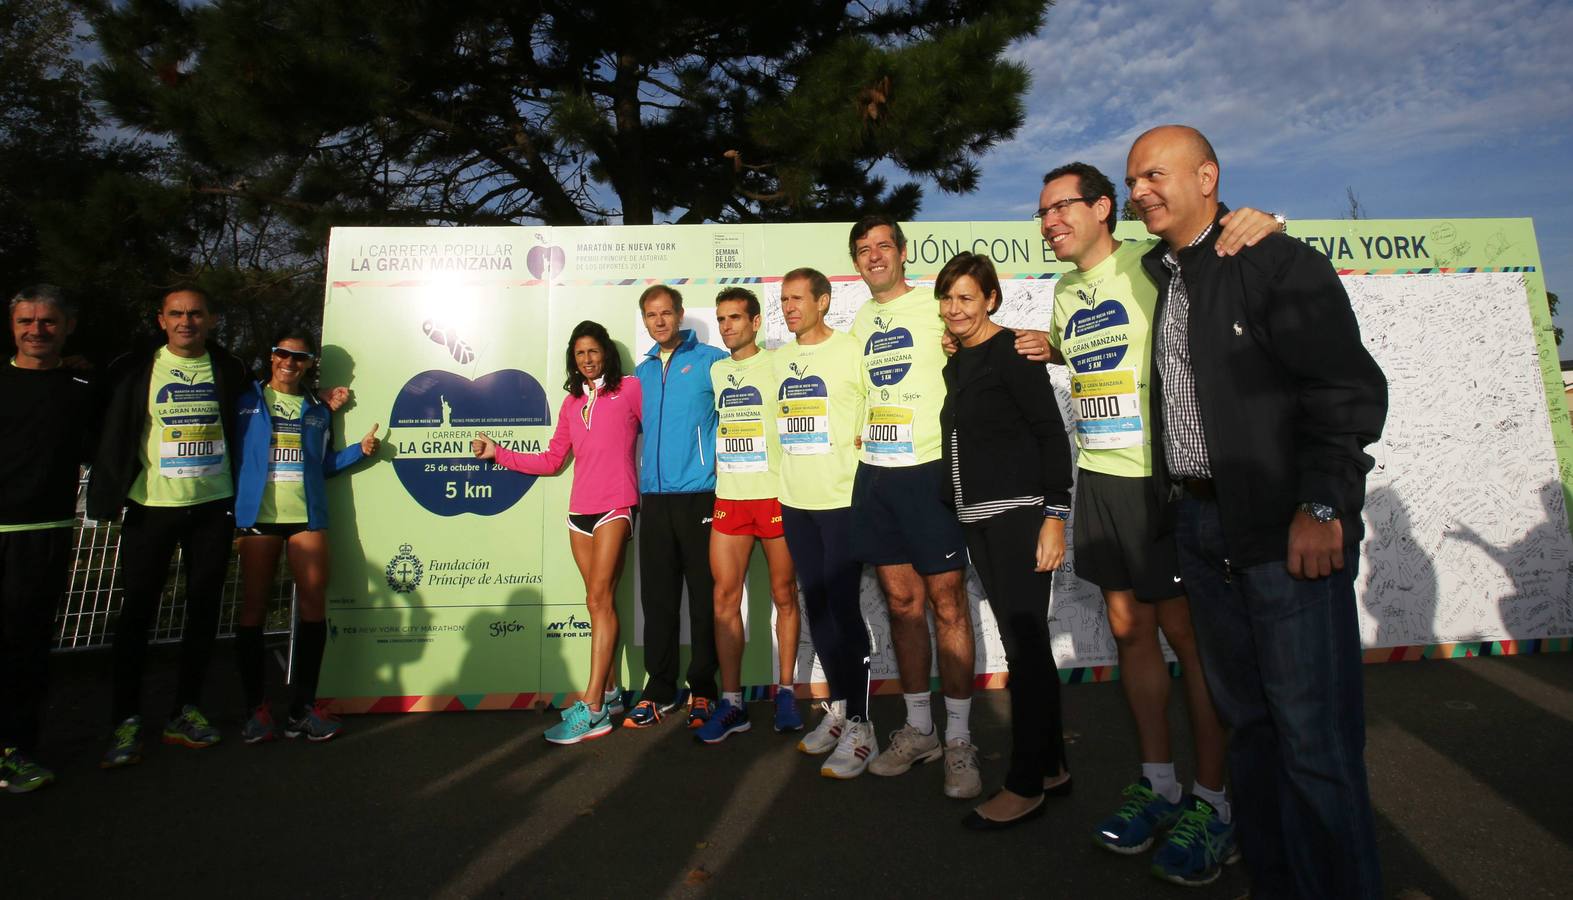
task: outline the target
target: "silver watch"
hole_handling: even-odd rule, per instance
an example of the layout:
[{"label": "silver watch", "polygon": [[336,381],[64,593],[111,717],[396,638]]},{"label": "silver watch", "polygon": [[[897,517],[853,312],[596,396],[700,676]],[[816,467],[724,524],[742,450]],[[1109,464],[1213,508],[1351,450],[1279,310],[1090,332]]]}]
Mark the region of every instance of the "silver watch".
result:
[{"label": "silver watch", "polygon": [[1277,223],[1281,233],[1286,233],[1288,221],[1286,216],[1281,213],[1274,213],[1270,215]]},{"label": "silver watch", "polygon": [[1339,513],[1334,507],[1324,504],[1312,502],[1305,502],[1297,505],[1297,510],[1307,514],[1320,524],[1326,524],[1339,518]]}]

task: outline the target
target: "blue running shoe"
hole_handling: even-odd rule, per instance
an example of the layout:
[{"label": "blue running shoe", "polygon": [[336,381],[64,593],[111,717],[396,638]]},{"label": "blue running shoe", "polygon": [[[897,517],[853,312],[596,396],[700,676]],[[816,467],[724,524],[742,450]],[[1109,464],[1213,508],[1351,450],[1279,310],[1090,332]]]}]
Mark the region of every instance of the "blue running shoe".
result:
[{"label": "blue running shoe", "polygon": [[1151,847],[1157,834],[1172,826],[1180,817],[1185,808],[1181,803],[1172,803],[1153,791],[1149,780],[1144,777],[1122,790],[1126,801],[1117,812],[1099,824],[1095,837],[1096,842],[1107,849],[1125,855],[1139,854]]},{"label": "blue running shoe", "polygon": [[1188,807],[1172,830],[1167,840],[1154,855],[1152,869],[1154,875],[1167,881],[1185,886],[1204,886],[1218,879],[1223,866],[1237,862],[1241,856],[1235,843],[1233,826],[1222,822],[1214,808],[1204,800],[1193,796],[1188,799]]},{"label": "blue running shoe", "polygon": [[712,717],[716,701],[703,697],[695,696],[690,698],[687,725],[688,729],[699,729]]},{"label": "blue running shoe", "polygon": [[804,729],[804,722],[796,706],[795,694],[792,689],[778,686],[775,698],[774,729],[777,733],[795,732]]},{"label": "blue running shoe", "polygon": [[241,732],[241,737],[244,743],[249,744],[272,741],[277,737],[275,725],[269,706],[265,703],[256,708],[243,726]]},{"label": "blue running shoe", "polygon": [[622,724],[623,728],[645,728],[654,726],[663,718],[664,714],[654,701],[642,700],[623,718]]},{"label": "blue running shoe", "polygon": [[318,699],[299,716],[290,715],[287,719],[284,735],[292,740],[303,736],[311,742],[324,742],[332,739],[342,730],[342,723],[339,717],[330,712],[328,701]]},{"label": "blue running shoe", "polygon": [[748,731],[751,727],[746,708],[742,706],[735,706],[726,699],[722,699],[714,708],[710,716],[696,732],[696,739],[707,744],[718,744],[732,734]]},{"label": "blue running shoe", "polygon": [[133,716],[126,719],[115,728],[111,745],[101,760],[99,768],[108,769],[141,763],[141,716]]},{"label": "blue running shoe", "polygon": [[592,712],[583,701],[578,701],[563,712],[563,721],[545,731],[544,737],[549,742],[561,745],[570,745],[604,736],[613,730],[610,716],[605,706],[598,712]]}]

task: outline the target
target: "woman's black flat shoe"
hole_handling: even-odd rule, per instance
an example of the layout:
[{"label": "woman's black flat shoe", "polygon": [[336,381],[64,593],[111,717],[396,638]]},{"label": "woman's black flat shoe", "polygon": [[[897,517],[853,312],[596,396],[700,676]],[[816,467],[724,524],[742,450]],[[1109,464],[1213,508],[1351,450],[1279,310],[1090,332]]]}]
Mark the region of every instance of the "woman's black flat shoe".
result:
[{"label": "woman's black flat shoe", "polygon": [[985,818],[975,810],[971,811],[962,819],[961,824],[965,829],[975,831],[997,831],[1007,829],[1040,817],[1046,812],[1046,803],[1043,798],[1037,805],[1018,816],[1008,820],[996,820]]},{"label": "woman's black flat shoe", "polygon": [[1051,787],[1044,788],[1043,792],[1046,797],[1052,797],[1061,798],[1071,796],[1073,785],[1073,780],[1068,777],[1064,781]]}]

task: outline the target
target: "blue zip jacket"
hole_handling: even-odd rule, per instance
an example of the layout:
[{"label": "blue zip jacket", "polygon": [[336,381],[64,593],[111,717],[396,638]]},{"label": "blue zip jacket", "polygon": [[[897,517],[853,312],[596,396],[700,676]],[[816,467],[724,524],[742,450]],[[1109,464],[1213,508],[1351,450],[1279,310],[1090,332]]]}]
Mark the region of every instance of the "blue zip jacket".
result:
[{"label": "blue zip jacket", "polygon": [[[240,451],[236,468],[235,518],[237,527],[255,526],[268,471],[272,433],[272,418],[265,404],[262,382],[254,382],[238,401],[237,417]],[[331,411],[307,390],[301,410],[301,445],[305,461],[304,480],[309,530],[321,530],[328,526],[325,479],[360,461],[364,456],[358,441],[335,453],[330,451],[331,431]]]},{"label": "blue zip jacket", "polygon": [[691,328],[679,331],[682,341],[663,369],[659,344],[653,344],[635,370],[643,393],[642,413],[644,436],[640,473],[641,494],[695,493],[715,490],[716,479],[714,454],[718,417],[716,412],[710,370],[713,363],[729,355],[721,349],[699,343]]}]

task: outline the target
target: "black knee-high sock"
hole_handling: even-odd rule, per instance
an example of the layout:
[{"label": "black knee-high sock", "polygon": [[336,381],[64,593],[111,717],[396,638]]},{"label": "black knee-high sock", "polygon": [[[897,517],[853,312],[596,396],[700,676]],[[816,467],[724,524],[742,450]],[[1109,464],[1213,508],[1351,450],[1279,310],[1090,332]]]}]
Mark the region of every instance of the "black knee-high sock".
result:
[{"label": "black knee-high sock", "polygon": [[235,641],[237,663],[245,702],[247,716],[264,702],[265,652],[262,626],[237,626]]},{"label": "black knee-high sock", "polygon": [[297,718],[303,715],[308,707],[315,701],[318,682],[326,640],[326,623],[322,621],[302,621],[297,626],[290,715]]}]

